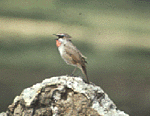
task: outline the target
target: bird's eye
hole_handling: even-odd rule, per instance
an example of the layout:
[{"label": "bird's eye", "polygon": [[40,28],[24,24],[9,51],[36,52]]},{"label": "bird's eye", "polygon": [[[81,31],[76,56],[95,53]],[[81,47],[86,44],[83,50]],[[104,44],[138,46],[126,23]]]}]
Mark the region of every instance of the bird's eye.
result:
[{"label": "bird's eye", "polygon": [[59,38],[63,38],[65,36],[63,35],[58,35]]}]

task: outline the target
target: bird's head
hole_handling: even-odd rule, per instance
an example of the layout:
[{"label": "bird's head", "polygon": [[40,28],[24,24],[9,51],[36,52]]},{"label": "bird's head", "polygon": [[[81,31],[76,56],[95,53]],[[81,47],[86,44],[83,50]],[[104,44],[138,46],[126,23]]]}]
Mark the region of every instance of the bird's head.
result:
[{"label": "bird's head", "polygon": [[71,36],[66,33],[61,33],[57,34],[52,34],[58,37],[56,40],[55,38],[56,42],[57,47],[58,47],[62,44],[64,44],[68,41],[72,41],[70,40]]},{"label": "bird's head", "polygon": [[66,33],[59,33],[57,34],[53,34],[55,35],[59,38],[63,38],[66,39],[64,38],[68,39],[72,37]]}]

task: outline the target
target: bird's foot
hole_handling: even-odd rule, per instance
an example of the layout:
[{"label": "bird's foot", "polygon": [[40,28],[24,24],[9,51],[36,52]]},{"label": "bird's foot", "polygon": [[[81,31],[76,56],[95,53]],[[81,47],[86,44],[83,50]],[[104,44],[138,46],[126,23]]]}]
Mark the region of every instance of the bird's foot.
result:
[{"label": "bird's foot", "polygon": [[70,77],[75,77],[75,75],[74,74],[68,75],[68,74],[65,76]]},{"label": "bird's foot", "polygon": [[74,76],[73,72],[70,76]]}]

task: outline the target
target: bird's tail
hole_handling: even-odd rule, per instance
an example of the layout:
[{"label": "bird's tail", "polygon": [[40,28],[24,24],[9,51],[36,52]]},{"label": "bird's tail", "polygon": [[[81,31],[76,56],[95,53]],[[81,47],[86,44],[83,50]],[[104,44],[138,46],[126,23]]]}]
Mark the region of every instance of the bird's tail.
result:
[{"label": "bird's tail", "polygon": [[86,80],[87,78],[87,83],[89,83],[88,76],[87,75],[86,66],[82,66],[82,68],[81,68],[83,75],[84,73]]}]

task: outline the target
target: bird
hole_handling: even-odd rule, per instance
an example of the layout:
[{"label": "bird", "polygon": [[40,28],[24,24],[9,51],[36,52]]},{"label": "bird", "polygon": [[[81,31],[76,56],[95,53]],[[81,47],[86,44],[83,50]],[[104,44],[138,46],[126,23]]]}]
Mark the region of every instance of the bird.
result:
[{"label": "bird", "polygon": [[60,33],[56,34],[52,34],[58,37],[59,38],[55,39],[56,41],[56,45],[58,48],[58,50],[63,60],[69,65],[75,66],[75,68],[72,73],[72,76],[76,70],[77,67],[81,70],[83,74],[84,74],[88,84],[89,82],[86,69],[86,65],[87,61],[85,59],[87,58],[75,47],[77,46],[74,46],[71,40],[72,37],[66,33]]}]

